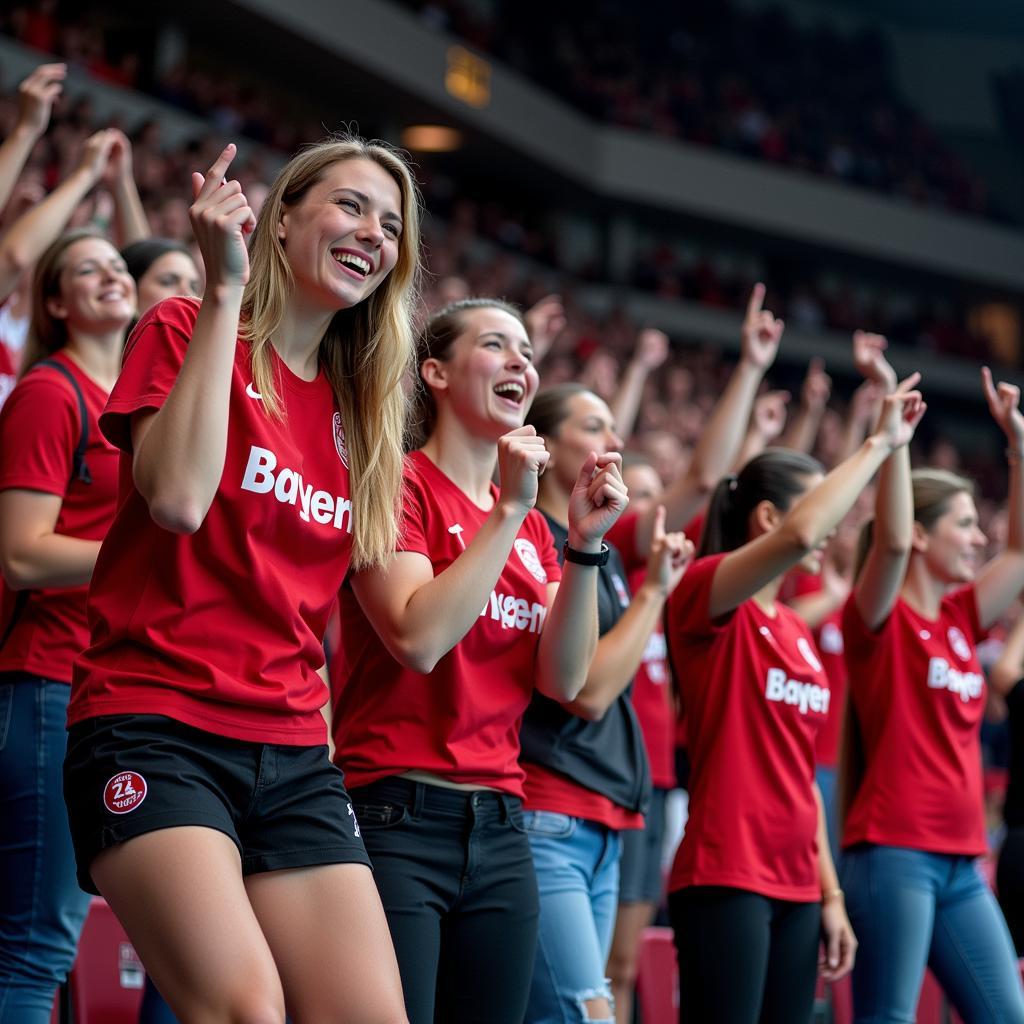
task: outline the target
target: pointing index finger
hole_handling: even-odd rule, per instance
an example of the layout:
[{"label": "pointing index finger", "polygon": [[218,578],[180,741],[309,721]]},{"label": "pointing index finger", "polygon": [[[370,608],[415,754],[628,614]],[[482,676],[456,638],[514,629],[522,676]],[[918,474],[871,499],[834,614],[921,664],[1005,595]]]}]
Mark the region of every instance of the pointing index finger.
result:
[{"label": "pointing index finger", "polygon": [[753,287],[747,306],[746,315],[748,319],[754,316],[762,310],[766,290],[764,283],[758,282]]},{"label": "pointing index finger", "polygon": [[234,143],[229,143],[217,158],[206,173],[204,183],[197,198],[205,198],[212,194],[223,183],[227,169],[235,156],[237,149]]}]

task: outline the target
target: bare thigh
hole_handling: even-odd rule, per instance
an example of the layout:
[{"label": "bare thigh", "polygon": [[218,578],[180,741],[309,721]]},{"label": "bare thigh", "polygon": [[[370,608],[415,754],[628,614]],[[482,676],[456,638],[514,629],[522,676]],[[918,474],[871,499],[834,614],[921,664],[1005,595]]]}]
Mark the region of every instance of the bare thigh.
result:
[{"label": "bare thigh", "polygon": [[361,864],[334,864],[267,872],[248,876],[244,881],[251,903],[277,963],[289,1015],[295,1024],[407,1024],[399,971],[386,918],[369,868]]},{"label": "bare thigh", "polygon": [[154,982],[178,1018],[186,1024],[203,1024],[229,1021],[250,1024],[284,1024],[284,998],[274,958],[250,902],[243,879],[238,849],[227,835],[208,827],[187,826],[157,830],[132,839],[99,854],[90,867],[93,880],[120,920]]}]

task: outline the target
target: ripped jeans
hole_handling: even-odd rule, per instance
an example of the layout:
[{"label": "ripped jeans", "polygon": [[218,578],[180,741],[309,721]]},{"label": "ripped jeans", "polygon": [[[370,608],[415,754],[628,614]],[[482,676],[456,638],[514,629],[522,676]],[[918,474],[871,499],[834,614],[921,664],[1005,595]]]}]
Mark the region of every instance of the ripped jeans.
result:
[{"label": "ripped jeans", "polygon": [[586,1024],[613,1020],[613,1015],[592,1015],[587,1003],[601,997],[613,1005],[606,970],[618,900],[620,845],[619,833],[587,820],[549,811],[526,811],[523,818],[533,855],[540,896],[540,924],[537,951],[525,1024]]}]

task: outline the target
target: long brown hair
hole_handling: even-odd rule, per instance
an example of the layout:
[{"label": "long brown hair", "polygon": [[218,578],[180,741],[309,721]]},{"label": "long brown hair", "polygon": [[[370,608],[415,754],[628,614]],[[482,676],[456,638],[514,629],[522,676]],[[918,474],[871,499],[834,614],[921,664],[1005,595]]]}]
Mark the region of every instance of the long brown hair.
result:
[{"label": "long brown hair", "polygon": [[[913,519],[929,532],[939,519],[949,511],[952,498],[961,493],[974,494],[974,483],[969,479],[945,470],[923,468],[912,472]],[[844,822],[861,784],[866,770],[866,757],[861,726],[852,697],[852,690],[848,690],[840,745],[839,768],[839,796],[840,820]],[[855,579],[859,576],[871,547],[875,522],[869,519],[862,527],[858,541],[855,566]]]},{"label": "long brown hair", "polygon": [[241,333],[250,345],[254,385],[263,398],[262,407],[271,417],[280,417],[281,410],[269,346],[273,334],[280,326],[294,282],[278,231],[283,213],[300,201],[334,163],[356,158],[374,161],[389,174],[399,187],[403,225],[395,268],[366,300],[334,315],[320,343],[319,360],[334,391],[343,418],[351,473],[354,533],[353,568],[381,565],[394,553],[402,487],[403,443],[408,401],[402,384],[413,354],[412,317],[417,300],[420,272],[420,194],[405,158],[388,144],[343,134],[306,148],[285,165],[268,193],[250,247],[251,274],[243,296]]},{"label": "long brown hair", "polygon": [[409,443],[413,448],[422,446],[432,433],[436,423],[437,407],[432,393],[418,373],[427,359],[446,360],[456,339],[466,330],[467,314],[479,309],[496,309],[507,313],[525,327],[525,322],[519,308],[504,300],[491,297],[471,297],[449,303],[428,317],[417,338],[415,360],[417,373],[414,384],[410,420]]},{"label": "long brown hair", "polygon": [[69,340],[66,321],[53,315],[49,308],[50,300],[60,295],[61,276],[65,266],[65,256],[68,249],[79,241],[95,238],[110,243],[106,235],[94,228],[80,228],[64,232],[46,249],[37,262],[33,275],[31,290],[31,319],[19,376],[24,376],[35,364],[66,346]]}]

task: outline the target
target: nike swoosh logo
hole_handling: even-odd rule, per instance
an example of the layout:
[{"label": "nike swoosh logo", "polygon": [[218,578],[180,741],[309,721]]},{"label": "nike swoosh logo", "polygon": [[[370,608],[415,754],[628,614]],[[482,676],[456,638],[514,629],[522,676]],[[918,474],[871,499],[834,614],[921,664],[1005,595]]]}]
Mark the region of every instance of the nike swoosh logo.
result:
[{"label": "nike swoosh logo", "polygon": [[253,399],[262,401],[262,396],[254,388],[251,382],[246,386],[246,393],[249,397]]}]

